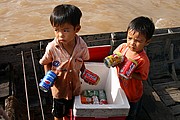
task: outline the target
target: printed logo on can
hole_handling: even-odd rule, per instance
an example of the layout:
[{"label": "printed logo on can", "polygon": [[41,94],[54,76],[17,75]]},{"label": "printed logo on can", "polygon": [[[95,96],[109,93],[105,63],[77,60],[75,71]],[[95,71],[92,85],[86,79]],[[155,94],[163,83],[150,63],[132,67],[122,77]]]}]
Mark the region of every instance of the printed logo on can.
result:
[{"label": "printed logo on can", "polygon": [[128,60],[124,65],[120,71],[120,75],[123,77],[127,79],[129,79],[129,78],[133,72],[137,65],[138,64],[134,61],[130,60]]},{"label": "printed logo on can", "polygon": [[132,62],[129,67],[130,68],[126,71],[126,75],[129,77],[132,72],[136,66],[133,62]]},{"label": "printed logo on can", "polygon": [[52,84],[51,83],[50,81],[46,80],[43,81],[48,85]]}]

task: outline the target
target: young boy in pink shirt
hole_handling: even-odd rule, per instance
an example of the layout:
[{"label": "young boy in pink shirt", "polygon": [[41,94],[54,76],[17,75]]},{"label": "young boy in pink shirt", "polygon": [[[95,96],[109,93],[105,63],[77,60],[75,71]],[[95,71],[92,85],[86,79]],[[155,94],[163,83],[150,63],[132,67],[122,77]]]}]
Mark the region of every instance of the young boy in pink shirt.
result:
[{"label": "young boy in pink shirt", "polygon": [[[130,109],[129,113],[127,117],[127,120],[135,120],[138,112],[141,106],[141,100],[143,92],[143,85],[142,81],[147,80],[149,71],[150,62],[146,53],[144,49],[144,47],[148,45],[154,32],[155,28],[154,23],[147,17],[141,16],[134,19],[130,22],[128,27],[127,30],[127,42],[120,45],[114,50],[114,54],[116,52],[121,52],[126,58],[135,60],[137,63],[137,65],[134,72],[132,74],[128,80],[124,78],[120,75],[118,74],[121,86],[125,93],[128,99],[130,105]],[[120,63],[117,67],[116,65],[117,69],[118,73],[119,73],[122,68],[122,66]]]},{"label": "young boy in pink shirt", "polygon": [[65,116],[68,116],[70,109],[72,109],[73,105],[73,100],[74,96],[76,96],[80,94],[81,87],[81,83],[79,77],[79,73],[85,68],[84,63],[83,61],[89,59],[89,53],[88,48],[86,44],[82,38],[77,35],[77,34],[81,28],[80,23],[80,19],[82,15],[82,14],[79,8],[73,5],[67,4],[63,4],[55,7],[53,11],[50,16],[50,21],[52,26],[54,30],[55,36],[54,40],[47,45],[45,53],[41,59],[39,60],[40,64],[45,66],[44,67],[45,73],[50,70],[55,71],[57,75],[57,78],[51,88],[51,90],[53,98],[53,108],[52,112],[54,116],[54,120],[61,120],[65,119]]}]

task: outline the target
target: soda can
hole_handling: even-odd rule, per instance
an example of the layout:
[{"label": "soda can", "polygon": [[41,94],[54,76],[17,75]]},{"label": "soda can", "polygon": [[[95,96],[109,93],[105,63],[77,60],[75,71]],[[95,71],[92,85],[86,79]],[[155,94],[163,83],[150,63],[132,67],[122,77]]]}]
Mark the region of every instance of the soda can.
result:
[{"label": "soda can", "polygon": [[108,104],[107,100],[105,99],[101,99],[99,103],[100,105],[107,104]]},{"label": "soda can", "polygon": [[99,100],[97,96],[92,96],[93,102],[93,104],[99,104]]},{"label": "soda can", "polygon": [[81,96],[81,103],[84,104],[92,104],[93,102],[91,97],[86,97],[82,95]]},{"label": "soda can", "polygon": [[99,100],[100,104],[108,104],[106,94],[104,90],[99,90]]},{"label": "soda can", "polygon": [[82,93],[82,95],[86,97],[99,96],[99,94],[98,90],[84,90]]},{"label": "soda can", "polygon": [[113,67],[118,64],[124,61],[124,56],[119,52],[115,52],[115,53],[106,57],[105,56],[104,63],[109,69],[111,66]]},{"label": "soda can", "polygon": [[127,62],[125,62],[122,68],[123,69],[121,69],[119,74],[126,79],[130,79],[129,78],[134,71],[137,65],[137,62],[135,60],[129,59],[128,58]]},{"label": "soda can", "polygon": [[89,97],[89,93],[88,90],[84,90],[82,93],[83,96],[88,97]]},{"label": "soda can", "polygon": [[97,90],[93,90],[94,96],[99,96],[99,91]]},{"label": "soda can", "polygon": [[87,69],[85,69],[81,76],[82,80],[83,78],[85,82],[95,85],[97,85],[100,79],[100,77],[96,74]]},{"label": "soda can", "polygon": [[49,88],[54,84],[54,80],[58,77],[57,76],[54,72],[50,70],[51,71],[48,71],[39,84],[40,89],[45,92],[48,92]]}]

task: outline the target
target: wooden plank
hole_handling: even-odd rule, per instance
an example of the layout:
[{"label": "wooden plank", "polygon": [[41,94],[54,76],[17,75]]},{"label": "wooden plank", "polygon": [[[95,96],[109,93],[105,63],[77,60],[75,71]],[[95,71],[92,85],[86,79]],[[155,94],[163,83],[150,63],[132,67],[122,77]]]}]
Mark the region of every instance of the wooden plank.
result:
[{"label": "wooden plank", "polygon": [[4,82],[6,83],[1,83],[0,86],[0,98],[3,97],[7,97],[9,94],[9,82]]},{"label": "wooden plank", "polygon": [[166,78],[162,77],[164,78],[155,79],[151,79],[151,83],[154,85],[155,84],[159,84],[168,82],[172,81],[172,78],[169,76],[164,77]]},{"label": "wooden plank", "polygon": [[[167,91],[165,88],[165,90],[161,90],[157,91],[158,95],[161,96],[166,95],[170,95],[172,98],[180,98],[180,90],[177,88],[173,88],[175,89],[171,91]],[[176,102],[180,102],[180,100],[178,99],[177,99],[178,101]]]},{"label": "wooden plank", "polygon": [[154,84],[153,87],[154,88],[157,90],[167,88],[174,87],[179,88],[180,86],[180,81],[172,81],[170,82],[158,84]]},{"label": "wooden plank", "polygon": [[160,84],[158,84],[154,85],[154,87],[159,95],[161,100],[165,103],[166,106],[171,106],[169,107],[173,114],[176,118],[178,120],[180,119],[180,103],[179,105],[180,101],[180,81],[171,81],[171,82]]},{"label": "wooden plank", "polygon": [[179,115],[180,113],[180,104],[178,105],[173,106],[169,107],[171,108],[174,115]]},{"label": "wooden plank", "polygon": [[163,103],[160,99],[156,92],[152,89],[152,87],[148,85],[147,81],[144,81],[144,91],[143,102],[143,106],[146,111],[149,115],[151,119],[152,120],[176,120],[170,109],[163,104]]},{"label": "wooden plank", "polygon": [[11,88],[12,74],[11,68],[12,69],[11,67],[13,67],[9,64],[2,63],[4,64],[0,64],[0,99],[2,97],[6,97],[10,95],[10,93],[11,89],[9,88]]},{"label": "wooden plank", "polygon": [[178,90],[177,89],[174,93],[170,93],[168,92],[170,97],[175,101],[178,102],[180,102],[180,91]]},{"label": "wooden plank", "polygon": [[153,86],[156,91],[160,97],[160,98],[166,105],[167,106],[174,105],[178,102],[180,102],[180,88],[179,90],[180,86],[180,81],[173,81],[171,82],[159,84],[156,84]]},{"label": "wooden plank", "polygon": [[174,105],[175,103],[175,102],[171,97],[170,95],[164,95],[160,96],[160,97],[163,103],[167,106]]},{"label": "wooden plank", "polygon": [[180,115],[178,115],[177,117],[176,115],[176,120],[180,120]]}]

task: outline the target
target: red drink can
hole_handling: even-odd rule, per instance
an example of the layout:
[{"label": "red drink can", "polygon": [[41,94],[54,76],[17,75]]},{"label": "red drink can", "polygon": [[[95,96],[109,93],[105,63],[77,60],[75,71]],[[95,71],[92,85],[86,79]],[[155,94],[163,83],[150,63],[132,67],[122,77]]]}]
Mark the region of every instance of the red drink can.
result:
[{"label": "red drink can", "polygon": [[85,69],[81,76],[82,80],[83,78],[85,82],[92,84],[97,85],[98,81],[99,83],[100,77],[96,74],[94,73],[89,70]]},{"label": "red drink can", "polygon": [[129,78],[134,71],[137,65],[137,62],[134,60],[130,59],[129,58],[125,64],[124,62],[124,65],[120,71],[120,73],[119,74],[126,79],[130,79]]}]

